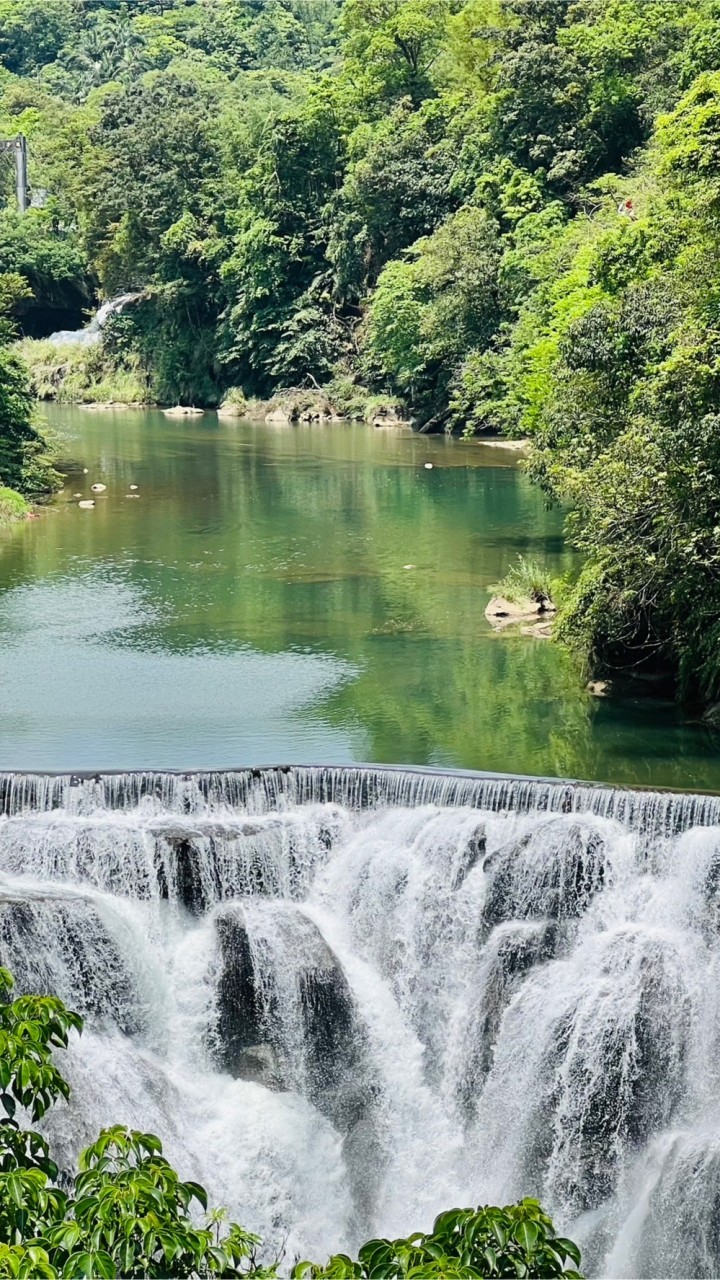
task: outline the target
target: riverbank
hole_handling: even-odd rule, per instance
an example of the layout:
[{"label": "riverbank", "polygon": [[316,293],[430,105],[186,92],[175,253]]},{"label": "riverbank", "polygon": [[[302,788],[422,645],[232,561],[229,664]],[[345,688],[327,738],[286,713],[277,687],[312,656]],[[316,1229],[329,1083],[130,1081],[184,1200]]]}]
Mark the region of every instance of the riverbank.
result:
[{"label": "riverbank", "polygon": [[[94,410],[173,408],[154,395],[150,379],[138,358],[129,356],[120,361],[101,343],[57,343],[46,340],[23,339],[16,347],[29,372],[33,391],[38,400],[73,405]],[[217,411],[221,418],[263,420],[270,423],[324,421],[363,421],[378,427],[412,426],[412,422],[397,398],[377,395],[349,380],[340,379],[324,387],[283,389],[267,399],[245,397],[241,388],[230,388],[218,402],[195,401],[191,398],[185,407]]]},{"label": "riverbank", "polygon": [[26,338],[16,344],[16,348],[28,371],[33,393],[38,400],[58,403],[112,407],[119,404],[137,407],[154,407],[156,402],[151,392],[149,380],[138,358],[132,355],[125,357],[121,363],[108,353],[102,343],[61,343]]},{"label": "riverbank", "polygon": [[[33,391],[38,400],[75,405],[98,411],[131,408],[172,408],[154,394],[150,377],[138,357],[129,354],[119,358],[102,343],[58,343],[47,340],[23,339],[16,347],[29,372]],[[219,401],[207,402],[190,398],[186,407],[216,410],[222,418],[245,418],[279,423],[305,421],[363,421],[378,427],[414,426],[399,398],[376,394],[348,378],[337,378],[324,387],[282,389],[267,399],[246,397],[241,388],[229,388]]]}]

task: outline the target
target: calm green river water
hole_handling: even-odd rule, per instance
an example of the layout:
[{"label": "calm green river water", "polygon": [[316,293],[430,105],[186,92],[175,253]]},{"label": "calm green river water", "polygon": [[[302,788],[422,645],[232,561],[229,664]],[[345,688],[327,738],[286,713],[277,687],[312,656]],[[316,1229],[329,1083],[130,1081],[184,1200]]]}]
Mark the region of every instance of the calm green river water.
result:
[{"label": "calm green river water", "polygon": [[[39,518],[0,534],[0,768],[49,769],[229,766],[278,762],[396,762],[720,789],[720,743],[700,726],[686,723],[668,706],[591,699],[572,659],[551,644],[493,633],[483,616],[489,589],[521,552],[562,571],[573,563],[563,543],[561,517],[526,480],[512,455],[497,449],[347,425],[285,427],[221,423],[213,416],[181,423],[152,412],[91,413],[55,408],[48,413],[73,464],[62,496]],[[107,485],[94,510],[79,510],[75,493],[88,497],[94,481]]]}]

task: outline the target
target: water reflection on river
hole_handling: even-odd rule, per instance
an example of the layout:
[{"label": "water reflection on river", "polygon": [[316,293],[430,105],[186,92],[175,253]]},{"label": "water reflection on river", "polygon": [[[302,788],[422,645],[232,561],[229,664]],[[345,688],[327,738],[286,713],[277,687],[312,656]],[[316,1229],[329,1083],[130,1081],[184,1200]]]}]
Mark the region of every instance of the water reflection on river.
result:
[{"label": "water reflection on river", "polygon": [[[74,466],[54,508],[0,536],[0,767],[57,769],[215,766],[251,763],[385,761],[560,775],[720,789],[718,742],[699,726],[685,725],[670,708],[592,700],[573,661],[553,644],[493,634],[484,617],[489,587],[521,552],[564,572],[573,562],[563,542],[561,517],[525,479],[513,454],[492,448],[352,425],[281,427],[203,419],[180,423],[153,412],[88,413],[56,408],[48,413]],[[74,493],[87,497],[93,481],[108,486],[91,511],[79,510]]]}]

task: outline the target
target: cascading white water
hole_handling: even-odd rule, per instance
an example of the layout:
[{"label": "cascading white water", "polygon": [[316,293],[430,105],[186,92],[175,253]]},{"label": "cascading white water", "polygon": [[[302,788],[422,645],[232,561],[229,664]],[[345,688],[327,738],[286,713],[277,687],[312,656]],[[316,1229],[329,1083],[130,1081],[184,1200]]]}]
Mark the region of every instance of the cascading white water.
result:
[{"label": "cascading white water", "polygon": [[54,345],[67,345],[90,346],[98,344],[101,340],[103,330],[109,318],[115,314],[121,314],[123,310],[142,297],[141,293],[135,292],[123,294],[104,303],[96,312],[90,321],[84,328],[77,330],[62,330],[52,333],[47,340]]},{"label": "cascading white water", "polygon": [[14,970],[21,988],[56,992],[86,1015],[86,1029],[63,1063],[74,1092],[46,1121],[56,1149],[67,1164],[103,1123],[123,1122],[158,1132],[184,1175],[204,1181],[213,1199],[286,1256],[324,1257],[370,1236],[423,1229],[443,1207],[537,1195],[583,1248],[587,1271],[602,1276],[715,1276],[720,1267],[720,803],[714,798],[645,794],[563,784],[386,770],[301,768],[187,776],[147,774],[62,779],[0,774],[0,960]]}]

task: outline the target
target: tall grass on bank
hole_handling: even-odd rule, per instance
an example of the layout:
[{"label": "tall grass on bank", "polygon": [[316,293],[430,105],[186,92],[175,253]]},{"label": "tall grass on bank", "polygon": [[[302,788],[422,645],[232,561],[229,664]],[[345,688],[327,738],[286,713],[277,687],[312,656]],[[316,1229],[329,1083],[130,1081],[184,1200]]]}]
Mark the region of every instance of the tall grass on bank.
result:
[{"label": "tall grass on bank", "polygon": [[88,346],[73,344],[58,345],[47,340],[24,339],[17,347],[29,370],[33,389],[38,399],[70,403],[118,403],[147,404],[152,402],[148,380],[137,357],[131,354],[124,359],[121,365],[111,359],[101,343]]}]

